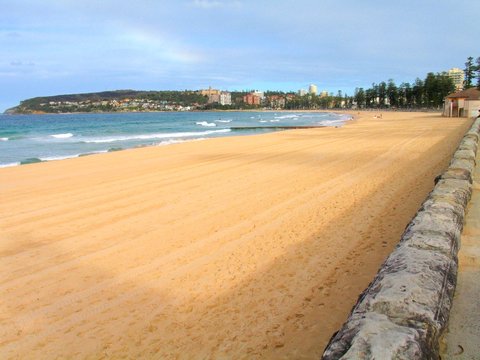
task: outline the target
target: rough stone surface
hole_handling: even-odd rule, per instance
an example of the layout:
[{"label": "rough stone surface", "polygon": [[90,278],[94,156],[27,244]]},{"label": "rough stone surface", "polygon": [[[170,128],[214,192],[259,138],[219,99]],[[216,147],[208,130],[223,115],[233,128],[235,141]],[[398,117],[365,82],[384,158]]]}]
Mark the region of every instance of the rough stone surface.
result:
[{"label": "rough stone surface", "polygon": [[467,136],[463,138],[459,146],[459,150],[473,150],[476,154],[478,146],[478,142],[474,139],[472,137],[468,137],[468,134]]},{"label": "rough stone surface", "polygon": [[454,157],[451,162],[449,168],[454,169],[462,169],[467,170],[471,173],[472,173],[475,167],[475,161],[473,160],[469,160],[460,158],[456,158]]},{"label": "rough stone surface", "polygon": [[466,137],[470,138],[474,140],[478,143],[479,138],[478,129],[476,130],[474,129],[475,125],[466,133]]},{"label": "rough stone surface", "polygon": [[469,201],[471,196],[472,190],[472,185],[468,181],[464,181],[455,179],[444,179],[439,181],[427,199],[433,199],[437,201],[443,200],[446,201],[452,201],[465,208]]},{"label": "rough stone surface", "polygon": [[419,248],[417,249],[432,250],[441,253],[453,259],[455,258],[455,254],[458,252],[458,244],[454,238],[445,234],[433,231],[426,231],[424,232],[418,231],[414,232],[409,232],[404,235],[401,242],[408,241],[409,246]]},{"label": "rough stone surface", "polygon": [[459,159],[464,159],[472,161],[475,163],[476,154],[475,153],[472,149],[460,149],[462,150],[457,150],[454,155],[454,158]]},{"label": "rough stone surface", "polygon": [[450,169],[449,167],[449,169],[435,179],[435,185],[439,180],[444,179],[448,179],[465,180],[469,182],[471,184],[473,183],[472,174],[466,169]]},{"label": "rough stone surface", "polygon": [[409,328],[397,325],[389,320],[387,316],[375,313],[361,314],[354,314],[345,325],[343,329],[344,337],[339,341],[331,344],[328,355],[330,359],[337,359],[341,358],[350,360],[375,358],[380,359],[406,359],[418,358],[424,354],[418,344],[422,337],[421,332],[414,328]]},{"label": "rough stone surface", "polygon": [[381,267],[371,284],[360,296],[347,321],[337,333],[333,335],[323,355],[324,359],[439,359],[438,344],[439,337],[447,324],[456,284],[458,261],[457,256],[465,215],[465,210],[472,193],[472,173],[475,167],[475,157],[478,147],[480,127],[480,119],[478,119],[464,137],[453,157],[447,170],[437,178],[435,187],[407,227],[398,245]]}]

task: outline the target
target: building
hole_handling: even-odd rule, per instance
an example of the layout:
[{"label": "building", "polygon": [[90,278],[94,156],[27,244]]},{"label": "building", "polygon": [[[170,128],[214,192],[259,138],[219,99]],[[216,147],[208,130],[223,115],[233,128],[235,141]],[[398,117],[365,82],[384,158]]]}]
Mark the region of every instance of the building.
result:
[{"label": "building", "polygon": [[314,84],[310,84],[309,89],[309,94],[313,95],[317,95],[318,90],[316,85]]},{"label": "building", "polygon": [[256,93],[251,93],[244,96],[243,97],[243,102],[249,105],[260,105],[261,103],[261,97],[255,94]]},{"label": "building", "polygon": [[320,93],[320,96],[321,98],[328,97],[328,91],[324,90]]},{"label": "building", "polygon": [[480,90],[474,88],[470,88],[465,90],[459,91],[449,95],[445,98],[443,116],[450,117],[476,117],[479,115],[480,105]]},{"label": "building", "polygon": [[220,95],[221,90],[213,89],[210,87],[207,89],[203,89],[199,91],[201,95],[206,96],[216,95]]},{"label": "building", "polygon": [[211,104],[212,103],[220,103],[220,94],[211,94],[206,96],[208,97],[207,103]]},{"label": "building", "polygon": [[301,96],[305,96],[307,93],[308,92],[304,89],[300,89],[299,91],[298,89],[298,95]]},{"label": "building", "polygon": [[447,75],[453,80],[456,90],[458,91],[463,89],[464,79],[464,71],[458,68],[453,68],[447,71]]},{"label": "building", "polygon": [[208,88],[210,89],[204,89],[199,91],[201,95],[209,97],[207,103],[211,104],[212,103],[217,103],[223,105],[230,105],[232,104],[230,92],[225,91],[221,91],[216,89]]},{"label": "building", "polygon": [[273,109],[281,109],[285,108],[286,100],[284,96],[278,95],[272,95],[267,97],[267,102],[270,108],[271,107]]},{"label": "building", "polygon": [[265,92],[261,91],[255,90],[257,91],[253,91],[252,94],[259,97],[261,99],[259,100],[264,100],[265,96],[264,97],[264,93]]},{"label": "building", "polygon": [[219,103],[222,105],[231,105],[232,103],[231,97],[231,93],[230,92],[222,91],[219,96]]}]

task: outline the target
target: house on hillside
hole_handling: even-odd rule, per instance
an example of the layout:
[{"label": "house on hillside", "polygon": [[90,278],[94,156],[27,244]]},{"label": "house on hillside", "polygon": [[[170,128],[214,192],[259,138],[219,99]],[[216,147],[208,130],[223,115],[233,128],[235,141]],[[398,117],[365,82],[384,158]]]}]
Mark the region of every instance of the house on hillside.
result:
[{"label": "house on hillside", "polygon": [[260,96],[255,93],[251,93],[244,96],[243,97],[243,101],[245,104],[252,105],[260,105],[262,100]]},{"label": "house on hillside", "polygon": [[479,115],[480,103],[480,90],[473,88],[468,89],[464,90],[453,93],[449,95],[445,98],[443,116],[450,117],[476,117]]}]

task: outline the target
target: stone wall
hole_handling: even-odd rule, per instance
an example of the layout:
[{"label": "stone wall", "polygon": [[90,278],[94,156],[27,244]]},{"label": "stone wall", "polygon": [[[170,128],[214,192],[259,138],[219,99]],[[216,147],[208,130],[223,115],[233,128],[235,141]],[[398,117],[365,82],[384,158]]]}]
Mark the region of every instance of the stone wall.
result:
[{"label": "stone wall", "polygon": [[462,140],[453,157],[447,170],[436,179],[436,185],[404,232],[398,245],[383,264],[372,282],[360,296],[346,322],[338,332],[333,335],[321,359],[439,359],[439,337],[447,324],[456,284],[457,270],[457,256],[466,208],[472,192],[472,178],[480,131],[480,119],[477,119]]}]

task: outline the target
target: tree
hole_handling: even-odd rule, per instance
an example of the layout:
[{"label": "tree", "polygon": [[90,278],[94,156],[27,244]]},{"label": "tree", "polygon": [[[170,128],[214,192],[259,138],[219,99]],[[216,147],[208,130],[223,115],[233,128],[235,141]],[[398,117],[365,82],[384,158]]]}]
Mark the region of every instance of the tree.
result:
[{"label": "tree", "polygon": [[365,92],[363,88],[356,88],[355,90],[354,99],[357,105],[357,107],[361,108],[365,106]]},{"label": "tree", "polygon": [[467,89],[472,87],[472,82],[474,78],[475,74],[476,67],[473,63],[473,56],[472,58],[471,56],[467,58],[467,62],[465,63],[465,67],[464,71],[465,75],[464,84],[464,88]]},{"label": "tree", "polygon": [[365,92],[365,104],[367,108],[377,107],[376,106],[376,101],[377,95],[376,86],[371,89],[367,89]]},{"label": "tree", "polygon": [[378,98],[380,107],[385,107],[385,101],[387,97],[387,84],[383,81],[379,83],[378,88]]},{"label": "tree", "polygon": [[387,93],[387,97],[389,101],[390,106],[393,107],[397,107],[398,105],[398,89],[393,79],[389,79],[386,91]]},{"label": "tree", "polygon": [[410,84],[408,83],[403,83],[399,86],[398,91],[398,106],[402,108],[409,108],[413,107],[414,103],[414,101],[412,89]]},{"label": "tree", "polygon": [[424,102],[427,107],[434,107],[435,95],[438,90],[438,86],[436,77],[435,77],[434,73],[430,72],[429,72],[424,82],[424,96],[425,94]]},{"label": "tree", "polygon": [[341,108],[342,106],[342,102],[343,98],[342,91],[340,90],[338,90],[337,94],[334,98],[334,107],[337,108]]},{"label": "tree", "polygon": [[455,87],[453,81],[447,74],[446,72],[434,74],[435,73],[428,73],[426,78],[424,82],[424,104],[431,108],[437,107],[441,107],[443,103],[443,99],[449,94],[455,90]]},{"label": "tree", "polygon": [[406,106],[410,108],[414,106],[414,95],[413,90],[410,84],[411,83],[405,83],[404,87],[405,95],[404,93],[405,98],[405,102]]},{"label": "tree", "polygon": [[416,107],[420,107],[423,105],[424,91],[424,84],[422,80],[418,78],[415,81],[412,91],[413,99],[414,99],[414,103]]},{"label": "tree", "polygon": [[367,107],[373,107],[377,105],[378,104],[377,100],[379,97],[379,85],[372,83],[372,85],[371,89],[367,89],[366,92],[366,103]]},{"label": "tree", "polygon": [[436,106],[441,107],[443,104],[444,98],[451,93],[455,91],[456,88],[453,79],[445,72],[441,72],[443,73],[437,74],[438,80],[438,89],[437,96],[435,100],[436,104]]},{"label": "tree", "polygon": [[478,88],[480,91],[480,57],[477,57],[476,62],[477,66],[476,67],[477,86],[477,90]]}]

